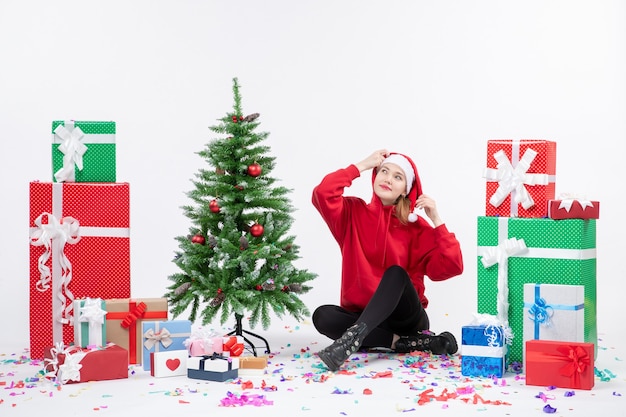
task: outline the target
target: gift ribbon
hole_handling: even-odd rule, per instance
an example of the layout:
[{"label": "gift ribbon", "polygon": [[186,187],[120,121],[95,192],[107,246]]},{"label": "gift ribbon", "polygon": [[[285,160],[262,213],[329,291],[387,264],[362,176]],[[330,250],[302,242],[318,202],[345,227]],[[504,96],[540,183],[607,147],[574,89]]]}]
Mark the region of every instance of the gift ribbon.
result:
[{"label": "gift ribbon", "polygon": [[159,330],[158,327],[158,322],[157,322],[154,329],[148,329],[144,334],[144,346],[149,350],[155,347],[155,352],[158,352],[159,348],[159,343],[166,349],[173,343],[172,336],[167,328]]},{"label": "gift ribbon", "polygon": [[560,203],[558,209],[565,209],[567,213],[570,211],[572,206],[574,202],[578,202],[580,205],[583,211],[588,207],[594,208],[592,201],[573,195],[567,194],[563,194],[559,197],[560,199]]},{"label": "gift ribbon", "polygon": [[531,362],[540,367],[543,364],[558,362],[563,362],[563,366],[559,370],[559,375],[570,378],[570,383],[573,388],[579,388],[581,385],[581,376],[591,365],[591,359],[588,353],[581,346],[561,345],[556,348],[557,354],[542,352],[530,349],[527,350],[527,362]]},{"label": "gift ribbon", "polygon": [[501,242],[498,246],[489,248],[481,258],[481,262],[486,269],[498,263],[498,280],[497,319],[504,326],[508,326],[508,311],[509,307],[508,294],[508,258],[523,253],[527,248],[523,239],[510,238]]},{"label": "gift ribbon", "polygon": [[75,181],[75,167],[82,171],[83,167],[83,156],[88,148],[82,141],[85,135],[83,131],[79,127],[75,127],[73,121],[67,121],[65,125],[60,125],[55,128],[54,134],[63,140],[57,149],[63,153],[63,167],[57,171],[54,175],[57,182]]},{"label": "gift ribbon", "polygon": [[120,320],[120,326],[129,330],[129,363],[134,364],[138,363],[137,358],[137,344],[138,332],[137,328],[139,325],[141,320],[148,319],[167,319],[167,311],[148,311],[146,303],[140,301],[139,303],[132,299],[128,301],[128,312],[107,312],[107,319],[112,320]]},{"label": "gift ribbon", "polygon": [[[64,347],[63,343],[56,343],[54,348],[50,348],[51,358],[45,358],[44,361],[46,371],[50,366],[52,370],[47,372],[46,375],[50,377],[56,376],[61,384],[65,384],[71,381],[80,381],[80,370],[82,366],[81,362],[88,352],[83,351],[75,346]],[[59,355],[64,354],[64,359],[63,364],[59,364]]]},{"label": "gift ribbon", "polygon": [[513,141],[511,161],[506,157],[505,151],[500,150],[492,155],[497,162],[497,169],[486,168],[483,176],[489,181],[494,181],[498,182],[498,187],[496,191],[489,199],[490,204],[498,208],[504,201],[509,194],[511,194],[511,217],[517,217],[517,204],[521,204],[524,209],[528,209],[534,205],[534,202],[525,186],[546,185],[550,182],[549,174],[531,173],[527,172],[536,156],[538,152],[528,147],[521,159],[519,159],[520,141]]},{"label": "gift ribbon", "polygon": [[224,357],[224,356],[220,354],[215,353],[211,355],[204,355],[201,357],[199,357],[199,370],[203,371],[206,370],[205,367],[205,362],[208,360],[223,360],[227,361],[228,365],[228,371],[232,371],[232,359],[228,357]]},{"label": "gift ribbon", "polygon": [[[68,324],[72,313],[74,296],[68,287],[72,278],[72,266],[64,251],[66,243],[75,244],[81,239],[79,221],[71,217],[64,217],[59,221],[54,215],[44,212],[37,217],[34,222],[36,228],[30,233],[31,245],[36,246],[44,246],[44,251],[38,259],[38,267],[40,274],[40,278],[36,285],[37,291],[44,292],[54,285],[54,293],[57,298],[56,308],[53,308],[54,320],[62,324]],[[57,284],[52,282],[53,275],[47,263],[53,252],[58,255],[52,259],[52,269],[59,271],[59,279]],[[42,222],[46,218],[46,223]]]},{"label": "gift ribbon", "polygon": [[[53,294],[52,313],[52,343],[63,342],[63,324],[72,324],[73,302],[74,296],[68,287],[72,278],[71,263],[64,253],[65,243],[75,244],[83,237],[119,237],[128,238],[130,233],[129,228],[101,227],[87,227],[79,225],[79,221],[67,216],[63,218],[63,183],[52,183],[52,213],[42,213],[35,221],[35,227],[30,228],[31,246],[44,246],[45,250],[38,260],[38,267],[41,275],[36,287],[41,293],[51,289]],[[52,257],[52,274],[46,263]],[[48,220],[48,224],[44,225],[42,221],[45,216]],[[56,230],[60,228],[66,232],[60,233]],[[50,227],[51,220],[54,227]],[[69,226],[69,233],[66,231]]]},{"label": "gift ribbon", "polygon": [[540,284],[536,284],[534,290],[534,303],[525,302],[524,307],[529,308],[528,313],[528,318],[534,321],[534,339],[540,339],[540,328],[542,325],[546,327],[552,325],[550,320],[555,310],[576,311],[584,308],[584,304],[571,305],[559,304],[548,304],[541,296]]},{"label": "gift ribbon", "polygon": [[81,345],[84,339],[88,339],[86,344],[100,346],[107,342],[103,339],[103,334],[106,312],[102,307],[103,300],[99,299],[94,299],[88,298],[84,300],[77,300],[83,305],[79,307],[79,322],[88,324],[88,334],[86,338],[82,331],[79,331]]}]

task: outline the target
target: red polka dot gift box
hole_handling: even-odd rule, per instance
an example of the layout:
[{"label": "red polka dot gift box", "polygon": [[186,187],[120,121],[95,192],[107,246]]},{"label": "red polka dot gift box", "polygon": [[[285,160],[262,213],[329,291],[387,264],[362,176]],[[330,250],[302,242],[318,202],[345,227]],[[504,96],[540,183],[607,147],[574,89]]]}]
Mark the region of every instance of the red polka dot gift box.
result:
[{"label": "red polka dot gift box", "polygon": [[52,181],[57,182],[116,182],[116,123],[112,121],[52,121]]},{"label": "red polka dot gift box", "polygon": [[555,198],[556,160],[556,142],[545,140],[506,140],[488,140],[487,147],[487,166],[483,175],[486,179],[486,197],[485,216],[491,216],[534,218],[547,217],[547,201]]},{"label": "red polka dot gift box", "polygon": [[130,297],[130,266],[129,183],[52,183],[35,181],[30,183],[30,211],[29,215],[30,239],[30,282],[29,286],[30,308],[30,354],[33,359],[42,359],[45,348],[61,343],[68,345],[74,341],[73,316],[73,300],[90,297],[105,299]]}]

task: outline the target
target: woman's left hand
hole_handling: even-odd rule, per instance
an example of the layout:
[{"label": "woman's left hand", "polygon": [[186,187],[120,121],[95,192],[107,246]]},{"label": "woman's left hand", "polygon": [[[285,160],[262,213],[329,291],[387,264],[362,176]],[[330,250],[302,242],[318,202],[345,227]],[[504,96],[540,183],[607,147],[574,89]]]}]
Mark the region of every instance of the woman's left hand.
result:
[{"label": "woman's left hand", "polygon": [[435,228],[436,227],[444,223],[439,216],[436,205],[435,200],[428,196],[429,195],[421,194],[416,201],[415,207],[424,210],[424,212],[432,222]]}]

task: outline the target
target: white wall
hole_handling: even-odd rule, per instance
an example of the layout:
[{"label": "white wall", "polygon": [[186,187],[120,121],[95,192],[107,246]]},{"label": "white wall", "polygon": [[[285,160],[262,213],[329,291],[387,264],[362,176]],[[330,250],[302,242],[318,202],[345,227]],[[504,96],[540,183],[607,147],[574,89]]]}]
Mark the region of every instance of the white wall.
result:
[{"label": "white wall", "polygon": [[[231,79],[238,76],[242,89],[244,113],[261,112],[261,130],[270,132],[268,143],[278,164],[272,174],[293,190],[296,241],[301,247],[299,266],[320,274],[306,300],[312,310],[317,304],[338,301],[339,252],[310,201],[311,190],[325,173],[359,160],[381,147],[414,155],[426,193],[433,196],[449,229],[455,231],[463,247],[467,267],[463,276],[441,283],[429,283],[430,313],[435,331],[447,327],[455,332],[470,319],[476,303],[476,217],[483,214],[486,141],[493,138],[542,138],[558,141],[557,193],[576,192],[602,202],[598,228],[598,292],[600,333],[610,330],[617,317],[610,312],[623,298],[616,288],[624,277],[623,245],[625,222],[619,213],[626,203],[621,183],[626,127],[626,4],[620,1],[394,1],[235,1],[165,0],[49,1],[3,0],[0,4],[0,128],[4,139],[0,183],[3,226],[0,236],[0,314],[7,339],[28,345],[28,183],[32,180],[51,181],[50,122],[57,119],[117,120],[118,181],[131,183],[132,296],[157,297],[164,293],[168,275],[176,271],[171,259],[177,246],[174,237],[186,233],[189,223],[179,206],[189,202],[183,194],[192,187],[190,180],[203,162],[196,154],[212,136],[207,128],[232,107]],[[370,199],[369,176],[355,184],[349,192]]]}]

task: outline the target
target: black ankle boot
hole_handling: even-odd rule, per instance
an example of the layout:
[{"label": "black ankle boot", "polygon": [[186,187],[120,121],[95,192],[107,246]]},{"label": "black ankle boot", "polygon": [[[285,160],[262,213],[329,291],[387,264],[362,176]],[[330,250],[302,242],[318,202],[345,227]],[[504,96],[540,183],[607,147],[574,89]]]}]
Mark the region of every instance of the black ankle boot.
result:
[{"label": "black ankle boot", "polygon": [[434,354],[441,355],[446,354],[451,355],[457,352],[458,348],[455,336],[448,332],[443,332],[439,335],[435,335],[428,332],[421,332],[414,336],[402,336],[396,341],[395,348],[395,352],[400,353],[408,353],[414,351],[428,351]]},{"label": "black ankle boot", "polygon": [[323,349],[317,353],[319,357],[329,370],[333,372],[337,371],[344,362],[348,359],[351,354],[356,352],[360,347],[366,335],[367,327],[365,323],[360,323],[354,325],[347,329],[343,335],[329,346]]}]

